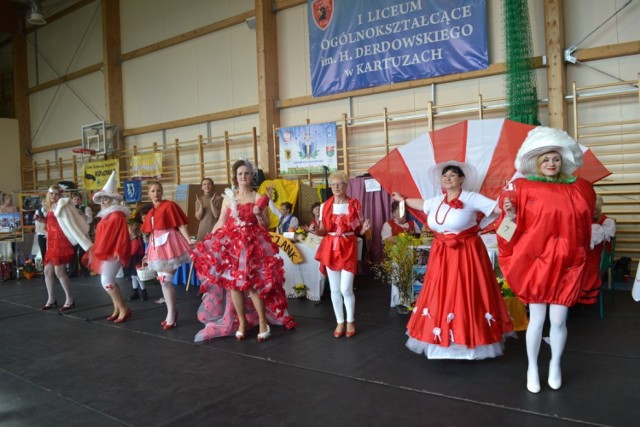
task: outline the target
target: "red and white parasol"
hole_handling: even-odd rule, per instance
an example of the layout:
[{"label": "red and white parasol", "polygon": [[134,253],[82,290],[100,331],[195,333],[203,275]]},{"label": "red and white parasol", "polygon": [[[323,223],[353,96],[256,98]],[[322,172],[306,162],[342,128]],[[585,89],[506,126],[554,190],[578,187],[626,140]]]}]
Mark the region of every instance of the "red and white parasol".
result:
[{"label": "red and white parasol", "polygon": [[[368,171],[388,193],[395,191],[406,197],[428,199],[441,193],[440,181],[433,175],[434,166],[439,163],[450,161],[464,162],[474,166],[478,173],[478,179],[472,183],[465,181],[464,190],[475,191],[493,199],[497,198],[505,183],[511,180],[516,174],[514,163],[519,148],[533,126],[505,119],[489,119],[485,120],[469,120],[424,134],[412,141],[394,150],[374,165]],[[581,145],[584,164],[574,174],[593,183],[611,174],[587,147]]]}]

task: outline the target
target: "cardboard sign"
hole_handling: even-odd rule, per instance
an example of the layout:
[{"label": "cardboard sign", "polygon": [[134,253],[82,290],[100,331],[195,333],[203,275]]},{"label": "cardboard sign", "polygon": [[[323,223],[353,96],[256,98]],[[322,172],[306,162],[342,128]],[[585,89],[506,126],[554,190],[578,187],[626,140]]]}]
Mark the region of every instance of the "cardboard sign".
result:
[{"label": "cardboard sign", "polygon": [[513,236],[517,227],[516,223],[507,217],[505,217],[502,222],[498,228],[496,232],[502,238],[509,242]]}]

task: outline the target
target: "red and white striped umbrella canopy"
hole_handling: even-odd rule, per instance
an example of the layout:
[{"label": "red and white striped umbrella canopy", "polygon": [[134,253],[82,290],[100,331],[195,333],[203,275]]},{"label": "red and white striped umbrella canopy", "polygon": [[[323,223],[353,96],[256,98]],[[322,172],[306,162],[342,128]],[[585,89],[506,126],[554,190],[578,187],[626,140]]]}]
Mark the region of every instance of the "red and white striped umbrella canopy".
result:
[{"label": "red and white striped umbrella canopy", "polygon": [[[463,162],[474,166],[478,173],[478,179],[472,183],[465,180],[464,189],[478,192],[493,199],[497,198],[504,185],[516,175],[514,163],[518,150],[530,130],[536,127],[505,119],[489,119],[485,120],[467,120],[454,125],[424,134],[412,141],[394,150],[374,165],[368,171],[388,193],[395,191],[406,197],[428,199],[441,193],[440,181],[433,171],[436,164],[451,161]],[[611,174],[588,148],[581,145],[584,164],[574,173],[593,183]]]}]

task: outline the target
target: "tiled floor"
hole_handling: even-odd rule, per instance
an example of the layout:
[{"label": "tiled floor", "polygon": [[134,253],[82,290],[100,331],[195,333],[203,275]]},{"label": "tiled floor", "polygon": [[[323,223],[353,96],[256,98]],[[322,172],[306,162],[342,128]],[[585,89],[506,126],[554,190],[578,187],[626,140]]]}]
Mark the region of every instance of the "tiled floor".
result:
[{"label": "tiled floor", "polygon": [[[388,307],[389,289],[365,277],[358,277],[356,315],[358,335],[352,339],[333,339],[334,322],[330,301],[290,300],[290,310],[300,325],[293,332],[274,326],[272,339],[262,344],[255,341],[255,329],[243,343],[227,337],[195,345],[192,339],[201,326],[194,315],[200,302],[195,290],[178,286],[179,327],[165,332],[158,323],[165,318],[164,306],[153,303],[161,295],[158,287],[150,288],[150,300],[132,302],[133,319],[120,325],[105,320],[111,312],[110,304],[96,277],[72,281],[78,307],[64,314],[39,311],[46,297],[42,279],[0,282],[0,426],[140,426],[287,425],[462,426],[637,425],[640,414],[640,305],[633,302],[628,291],[618,291],[615,303],[605,294],[605,318],[600,320],[596,306],[570,309],[568,342],[563,359],[563,388],[554,392],[544,385],[540,395],[529,394],[525,387],[526,359],[524,337],[508,341],[504,357],[482,361],[431,361],[404,348],[406,317]],[[551,352],[543,347],[540,358],[543,379]],[[58,285],[58,302],[64,297]]]}]

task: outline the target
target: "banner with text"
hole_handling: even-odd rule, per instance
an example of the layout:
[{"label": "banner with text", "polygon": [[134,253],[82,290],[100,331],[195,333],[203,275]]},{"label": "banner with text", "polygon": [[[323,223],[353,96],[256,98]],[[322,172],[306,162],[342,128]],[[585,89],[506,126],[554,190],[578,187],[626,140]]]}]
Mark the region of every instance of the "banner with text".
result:
[{"label": "banner with text", "polygon": [[150,178],[154,178],[159,179],[162,175],[162,152],[157,152],[155,153],[151,153],[132,156],[131,164],[132,172],[132,177],[137,179]]},{"label": "banner with text", "polygon": [[83,186],[85,190],[93,191],[102,189],[108,180],[111,174],[115,169],[117,177],[116,182],[119,182],[119,162],[116,158],[111,160],[99,161],[93,161],[83,164]]},{"label": "banner with text", "polygon": [[336,132],[337,127],[335,122],[325,123],[284,128],[279,129],[280,174],[296,174],[323,173],[323,166],[327,166],[331,172],[337,170],[337,154],[336,150],[337,142]]},{"label": "banner with text", "polygon": [[308,19],[312,92],[314,97],[411,80],[488,68],[487,32],[486,27],[486,0],[415,0],[403,2],[396,0],[308,0]]}]

